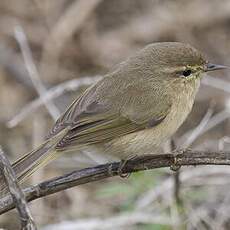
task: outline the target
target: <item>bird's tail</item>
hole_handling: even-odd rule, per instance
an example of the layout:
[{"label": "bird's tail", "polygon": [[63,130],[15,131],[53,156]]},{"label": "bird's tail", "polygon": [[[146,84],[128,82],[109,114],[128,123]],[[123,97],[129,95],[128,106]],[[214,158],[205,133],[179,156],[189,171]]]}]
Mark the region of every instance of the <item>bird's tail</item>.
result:
[{"label": "bird's tail", "polygon": [[[36,171],[40,168],[59,156],[59,152],[57,152],[55,148],[56,144],[60,141],[60,136],[62,136],[63,135],[58,135],[55,137],[53,137],[48,140],[39,146],[39,147],[23,156],[15,162],[14,162],[12,166],[17,178],[19,182],[22,182],[30,176]],[[7,187],[1,175],[0,178],[0,197],[1,197],[7,193]]]},{"label": "bird's tail", "polygon": [[23,181],[30,176],[36,171],[43,166],[49,163],[52,159],[56,158],[55,154],[56,150],[52,147],[54,146],[49,146],[48,147],[46,143],[40,146],[36,149],[31,152],[26,154],[19,159],[15,162],[14,162],[12,166],[17,178],[19,182]]}]

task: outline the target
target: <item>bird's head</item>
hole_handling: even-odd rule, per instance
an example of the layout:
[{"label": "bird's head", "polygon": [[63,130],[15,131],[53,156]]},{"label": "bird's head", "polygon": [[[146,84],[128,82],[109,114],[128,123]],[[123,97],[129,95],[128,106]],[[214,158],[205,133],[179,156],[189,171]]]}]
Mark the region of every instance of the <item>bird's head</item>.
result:
[{"label": "bird's head", "polygon": [[153,72],[155,72],[157,77],[165,79],[175,81],[173,80],[184,82],[192,81],[198,79],[202,77],[205,72],[211,71],[228,68],[228,67],[211,63],[204,57],[202,53],[190,45],[182,43],[176,42],[164,42],[160,43],[156,43],[148,45],[143,51],[143,54],[147,55],[150,58],[146,58],[152,63],[149,63]]},{"label": "bird's head", "polygon": [[207,72],[222,69],[228,68],[228,67],[211,63],[204,57],[202,53],[190,45],[178,42],[163,42],[159,43],[154,43],[147,46],[136,55],[134,63],[138,66],[141,66],[142,72],[149,75],[155,82],[159,82],[159,85],[165,88],[172,87],[172,85],[175,90],[174,91],[182,90],[193,89],[195,93],[198,89],[201,77]]}]

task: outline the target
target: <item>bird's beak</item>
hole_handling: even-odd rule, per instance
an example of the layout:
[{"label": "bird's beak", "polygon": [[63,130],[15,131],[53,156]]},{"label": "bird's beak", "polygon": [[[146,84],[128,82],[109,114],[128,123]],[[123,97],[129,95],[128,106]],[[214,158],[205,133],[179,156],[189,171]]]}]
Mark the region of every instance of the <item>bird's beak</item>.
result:
[{"label": "bird's beak", "polygon": [[205,72],[218,70],[223,69],[229,69],[230,67],[225,66],[221,65],[214,64],[210,63],[207,63],[205,66],[204,70]]}]

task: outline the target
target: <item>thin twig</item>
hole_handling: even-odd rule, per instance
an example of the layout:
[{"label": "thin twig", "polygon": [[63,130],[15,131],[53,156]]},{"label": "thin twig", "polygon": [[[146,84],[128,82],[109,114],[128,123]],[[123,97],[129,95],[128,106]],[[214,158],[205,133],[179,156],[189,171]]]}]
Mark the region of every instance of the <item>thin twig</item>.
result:
[{"label": "thin twig", "polygon": [[230,85],[229,81],[228,81],[221,79],[216,78],[211,76],[206,77],[208,78],[203,78],[202,80],[202,84],[213,87],[214,88],[221,90],[227,93],[230,93]]},{"label": "thin twig", "polygon": [[202,119],[198,125],[194,129],[190,130],[183,135],[180,139],[182,143],[178,145],[182,147],[180,148],[188,148],[202,133],[204,129],[210,120],[213,113],[213,106],[210,106]]},{"label": "thin twig", "polygon": [[[190,146],[197,138],[210,130],[224,121],[230,117],[230,109],[228,108],[226,108],[211,117],[212,113],[213,112],[209,109],[203,118],[200,123],[194,130],[190,131],[185,134],[180,138],[179,146],[182,146],[182,148],[186,148]],[[186,140],[183,144],[183,141],[189,134],[191,135],[188,140]],[[181,141],[182,143],[181,145],[180,143]]]},{"label": "thin twig", "polygon": [[[175,171],[173,175],[174,183],[174,199],[171,203],[171,208],[170,206],[171,214],[171,219],[175,220],[173,225],[172,228],[173,229],[180,229],[185,218],[183,214],[185,213],[181,213],[180,210],[182,210],[183,206],[183,204],[181,194],[181,182],[180,178],[181,172],[177,167],[176,165],[177,170]],[[171,139],[170,146],[170,152],[172,152],[176,151],[177,148],[174,139]]]},{"label": "thin twig", "polygon": [[32,217],[26,201],[25,196],[17,181],[16,176],[11,166],[9,161],[1,149],[0,150],[0,170],[3,176],[4,180],[8,187],[10,192],[11,196],[13,202],[16,207],[19,214],[21,225],[21,229],[24,230],[33,230],[37,229]]},{"label": "thin twig", "polygon": [[67,81],[60,84],[51,88],[48,90],[42,95],[26,105],[26,106],[22,108],[20,112],[16,115],[9,121],[8,120],[7,125],[10,129],[11,128],[15,127],[17,125],[30,115],[34,114],[35,111],[46,102],[47,103],[51,101],[53,99],[58,97],[66,92],[70,91],[74,91],[78,90],[81,86],[85,85],[89,85],[94,83],[103,77],[99,76],[94,76],[92,77],[84,77]]},{"label": "thin twig", "polygon": [[52,53],[56,53],[57,57],[61,50],[66,43],[73,35],[75,33],[82,28],[82,27],[88,18],[92,13],[101,1],[102,0],[87,0],[89,1],[82,0],[78,1],[74,0],[67,8],[53,27],[44,45],[44,53],[45,55],[49,55]]},{"label": "thin twig", "polygon": [[25,65],[17,53],[11,47],[6,45],[7,44],[0,44],[0,65],[9,75],[12,79],[18,82],[23,85],[26,89],[27,90],[34,93],[35,91],[31,80],[25,67]]},{"label": "thin twig", "polygon": [[[157,186],[149,190],[141,195],[141,196],[135,203],[136,210],[146,210],[148,206],[152,206],[153,203],[157,201],[159,197],[163,197],[162,198],[166,204],[168,202],[172,199],[173,185],[173,178],[169,177]],[[206,178],[215,178],[213,177],[219,175],[222,179],[224,174],[227,178],[230,174],[230,168],[228,167],[204,167],[203,165],[203,167],[188,169],[181,171],[181,174],[180,179],[184,186],[196,186],[197,184],[192,182],[194,182],[194,178],[205,178],[205,183],[204,181],[203,180],[203,185],[208,184],[206,185],[210,185],[210,183],[206,183],[207,181],[208,182]],[[214,185],[218,185],[219,180],[217,181],[216,179],[216,184]]]},{"label": "thin twig", "polygon": [[[21,26],[16,26],[15,29],[15,38],[16,38],[19,45],[24,59],[25,65],[33,84],[35,89],[36,89],[40,97],[42,97],[42,95],[46,93],[47,90],[46,89],[41,80],[37,69],[35,64],[34,63],[31,51],[28,43],[27,38]],[[58,109],[52,101],[46,101],[44,100],[43,102],[53,119],[56,120],[60,115],[60,113]]]},{"label": "thin twig", "polygon": [[177,205],[180,206],[182,205],[182,200],[180,196],[181,181],[180,180],[180,172],[179,170],[175,172],[174,177],[174,194],[175,200]]},{"label": "thin twig", "polygon": [[[124,173],[129,173],[144,170],[165,167],[169,167],[176,164],[179,166],[192,165],[230,165],[230,152],[220,153],[222,152],[203,152],[187,150],[179,151],[175,154],[143,155],[134,159],[129,160],[123,168],[122,171]],[[115,162],[113,163],[106,164],[71,172],[71,173],[46,181],[34,186],[28,188],[24,190],[26,197],[27,201],[29,201],[73,187],[79,185],[100,180],[114,176],[120,175],[120,162]],[[16,206],[10,196],[6,196],[0,200],[0,214],[12,209]]]},{"label": "thin twig", "polygon": [[137,224],[155,224],[168,225],[172,225],[173,221],[168,217],[164,215],[158,215],[154,213],[145,212],[145,213],[141,212],[137,212],[129,213],[131,212],[127,212],[119,215],[107,218],[102,218],[104,219],[98,218],[86,219],[74,221],[64,221],[60,223],[48,225],[41,230],[66,230],[64,229],[73,230],[102,230],[115,229],[119,229],[122,227],[129,226]]},{"label": "thin twig", "polygon": [[229,108],[225,108],[227,109],[224,109],[218,113],[212,116],[208,123],[200,133],[200,135],[201,135],[207,132],[216,126],[230,117],[230,110]]},{"label": "thin twig", "polygon": [[[44,43],[42,55],[41,62],[40,72],[46,74],[46,76],[51,74],[53,76],[57,75],[59,64],[59,58],[63,48],[72,37],[75,34],[81,29],[87,20],[92,14],[98,5],[102,0],[87,0],[89,1],[81,0],[76,0],[71,2],[65,10],[61,16],[53,26]],[[51,73],[47,74],[47,69],[46,67],[47,63],[52,63],[52,68]]]},{"label": "thin twig", "polygon": [[[174,195],[175,201],[178,207],[179,206],[182,204],[182,199],[180,197],[180,190],[181,186],[180,177],[180,170],[176,170],[174,174],[173,173],[174,181]],[[174,140],[172,138],[170,144],[171,151],[170,149],[171,153],[172,152],[176,150],[176,144]]]}]

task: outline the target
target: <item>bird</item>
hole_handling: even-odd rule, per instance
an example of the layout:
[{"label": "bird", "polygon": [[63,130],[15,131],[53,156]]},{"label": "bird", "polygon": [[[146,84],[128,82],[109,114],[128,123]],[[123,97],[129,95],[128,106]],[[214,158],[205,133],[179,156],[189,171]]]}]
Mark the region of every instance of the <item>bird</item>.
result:
[{"label": "bird", "polygon": [[[210,63],[202,53],[190,45],[179,42],[159,42],[150,44],[140,50],[123,62],[119,64],[110,71],[100,80],[84,91],[67,109],[58,119],[49,133],[44,143],[34,150],[26,154],[15,162],[12,166],[19,181],[23,181],[44,165],[63,154],[73,151],[77,152],[83,149],[92,149],[96,152],[102,153],[106,155],[112,155],[122,160],[126,159],[131,155],[154,154],[165,141],[172,136],[185,120],[192,108],[196,94],[199,88],[201,79],[206,72],[228,68],[224,66]],[[0,189],[5,187],[4,183],[0,183]]]}]

